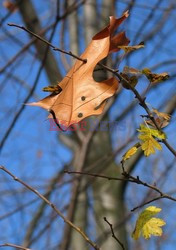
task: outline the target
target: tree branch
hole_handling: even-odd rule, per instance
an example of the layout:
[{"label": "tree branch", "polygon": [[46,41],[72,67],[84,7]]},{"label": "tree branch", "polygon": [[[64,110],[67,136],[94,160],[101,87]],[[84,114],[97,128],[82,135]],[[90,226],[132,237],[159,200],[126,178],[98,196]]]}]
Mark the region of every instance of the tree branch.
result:
[{"label": "tree branch", "polygon": [[123,250],[125,250],[125,248],[123,244],[117,237],[114,232],[113,225],[105,218],[107,217],[104,217],[104,221],[108,224],[111,230],[112,236],[118,243],[121,247]]},{"label": "tree branch", "polygon": [[59,209],[43,195],[31,186],[26,183],[17,177],[6,168],[4,166],[0,166],[0,170],[4,171],[6,173],[10,176],[16,181],[23,185],[24,186],[29,190],[35,194],[41,199],[49,205],[64,221],[67,224],[78,232],[94,249],[98,250],[100,249],[95,243],[91,241],[87,235],[78,227],[75,225],[63,215]]},{"label": "tree branch", "polygon": [[68,52],[58,48],[59,47],[57,47],[53,45],[45,39],[38,35],[26,28],[27,27],[22,26],[12,23],[8,23],[9,26],[16,27],[21,29],[27,32],[38,39],[51,47],[54,51],[58,51],[62,53],[66,54],[83,62],[84,63],[88,62],[87,61],[87,59],[83,59],[77,56],[70,51]]},{"label": "tree branch", "polygon": [[176,198],[173,197],[163,192],[158,188],[154,185],[152,185],[142,181],[139,177],[140,176],[135,177],[131,175],[124,171],[123,170],[122,176],[123,174],[124,178],[113,177],[99,174],[95,173],[90,173],[79,171],[64,171],[65,173],[70,174],[74,174],[85,175],[97,178],[101,178],[106,179],[112,181],[110,180],[119,181],[124,181],[138,184],[149,188],[159,193],[159,196],[153,199],[152,200],[145,203],[143,203],[139,206],[131,210],[132,211],[133,211],[140,207],[144,206],[144,205],[152,202],[159,199],[165,198],[176,202]]},{"label": "tree branch", "polygon": [[0,247],[0,248],[3,247],[11,247],[22,250],[30,250],[32,249],[28,248],[14,244],[10,243],[3,243],[5,244],[1,244]]}]

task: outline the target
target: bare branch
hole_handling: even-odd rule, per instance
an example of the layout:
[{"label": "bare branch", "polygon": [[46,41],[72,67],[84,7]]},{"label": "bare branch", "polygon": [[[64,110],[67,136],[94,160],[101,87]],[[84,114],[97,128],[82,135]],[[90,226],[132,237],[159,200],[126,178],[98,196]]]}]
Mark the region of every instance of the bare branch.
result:
[{"label": "bare branch", "polygon": [[0,170],[4,171],[5,172],[14,179],[14,180],[18,182],[24,186],[29,190],[35,194],[41,199],[47,203],[64,221],[66,223],[71,227],[76,230],[79,234],[81,234],[84,239],[95,249],[98,250],[100,249],[96,244],[92,242],[89,238],[80,228],[75,225],[63,215],[59,209],[51,202],[44,196],[39,192],[31,186],[26,183],[17,177],[6,168],[4,166],[0,166]]},{"label": "bare branch", "polygon": [[152,185],[142,181],[139,177],[140,176],[134,177],[126,172],[124,170],[122,174],[124,177],[125,178],[121,178],[115,177],[107,176],[95,173],[91,173],[79,171],[64,171],[65,173],[70,174],[74,174],[85,175],[97,178],[101,178],[106,179],[112,181],[110,180],[119,181],[124,181],[138,184],[149,188],[155,191],[160,194],[157,198],[153,199],[152,200],[145,203],[143,203],[139,206],[131,210],[132,211],[133,211],[140,207],[144,206],[144,205],[152,202],[159,199],[164,198],[174,201],[176,201],[176,198],[173,197],[167,194],[162,192],[159,188],[156,187],[156,185]]},{"label": "bare branch", "polygon": [[111,230],[112,236],[118,243],[121,247],[123,250],[125,250],[125,248],[123,244],[117,237],[114,232],[113,225],[105,218],[107,217],[104,217],[104,221],[108,224]]},{"label": "bare branch", "polygon": [[9,26],[11,26],[19,28],[27,32],[35,37],[48,45],[52,48],[53,48],[54,51],[58,51],[73,57],[74,58],[75,58],[83,62],[84,63],[88,62],[87,61],[87,59],[83,59],[75,55],[70,51],[68,52],[58,48],[57,47],[53,45],[49,42],[40,36],[34,33],[28,29],[23,26],[17,25],[18,24],[8,23]]},{"label": "bare branch", "polygon": [[1,243],[0,248],[3,247],[11,247],[22,250],[30,250],[32,249],[28,248],[14,244],[10,243],[4,243],[6,244],[2,244]]}]

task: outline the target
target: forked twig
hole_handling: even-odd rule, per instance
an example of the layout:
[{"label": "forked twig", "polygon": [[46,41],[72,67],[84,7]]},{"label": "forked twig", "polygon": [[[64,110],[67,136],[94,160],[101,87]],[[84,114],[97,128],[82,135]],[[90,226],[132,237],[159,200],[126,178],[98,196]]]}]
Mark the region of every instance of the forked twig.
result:
[{"label": "forked twig", "polygon": [[113,225],[105,218],[107,217],[104,217],[104,221],[108,224],[111,230],[112,236],[118,243],[121,247],[123,250],[125,250],[125,248],[123,244],[117,237],[114,232]]},{"label": "forked twig", "polygon": [[122,174],[124,177],[125,178],[114,177],[103,175],[97,173],[93,173],[78,171],[69,171],[65,170],[64,172],[68,174],[74,174],[85,175],[97,178],[102,178],[111,181],[124,181],[132,183],[136,183],[136,184],[144,186],[152,190],[156,191],[156,192],[160,195],[156,197],[144,203],[143,203],[136,207],[130,210],[132,211],[132,212],[139,208],[143,207],[143,206],[152,202],[156,200],[163,199],[163,198],[171,200],[176,202],[176,198],[173,197],[168,194],[161,191],[156,185],[152,185],[145,182],[140,179],[139,176],[135,177],[124,171]]}]

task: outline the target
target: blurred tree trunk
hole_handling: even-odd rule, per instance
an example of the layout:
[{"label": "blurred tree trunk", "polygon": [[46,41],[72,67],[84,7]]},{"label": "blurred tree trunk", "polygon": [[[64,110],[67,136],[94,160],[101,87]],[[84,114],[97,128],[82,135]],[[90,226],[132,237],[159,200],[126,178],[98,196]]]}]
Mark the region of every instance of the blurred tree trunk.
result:
[{"label": "blurred tree trunk", "polygon": [[[96,227],[96,237],[102,233],[107,229],[109,229],[106,223],[104,222],[103,217],[107,217],[107,218],[112,224],[116,224],[120,221],[125,217],[125,210],[123,200],[123,191],[122,186],[120,182],[105,182],[97,178],[92,186],[93,198],[94,202],[93,208],[95,216],[94,221],[98,220]],[[108,17],[113,14],[113,1],[102,1],[100,18],[97,11],[96,1],[92,0],[88,0],[84,6],[84,20],[85,42],[87,46],[91,39],[97,32],[101,28],[106,25],[108,21]],[[110,137],[110,131],[108,130],[103,132],[99,131],[94,136],[87,155],[87,159],[84,167],[85,171],[87,166],[91,165],[103,156],[112,152],[111,142]],[[77,208],[75,211],[74,223],[82,228],[86,231],[85,223],[90,220],[87,218],[83,220],[83,215],[87,209],[87,192],[80,194],[78,201]],[[103,165],[98,166],[92,171],[97,173],[103,171],[104,174],[112,176],[119,174],[119,168],[114,161],[107,166]],[[88,249],[88,247],[82,239],[82,237],[73,231],[72,234],[72,241],[70,245],[73,246],[73,250],[82,249]],[[110,237],[104,239],[103,245],[103,249],[107,249],[116,250],[121,249],[121,246],[117,244],[117,242]],[[127,246],[125,223],[120,229],[119,229],[117,233],[117,237],[121,240],[126,248]],[[94,77],[97,81],[101,81],[108,78],[108,76],[106,72],[102,70],[99,70],[94,73]],[[86,180],[81,183],[82,189],[85,184]],[[107,115],[104,121],[108,121]],[[85,176],[84,179],[87,179]]]}]

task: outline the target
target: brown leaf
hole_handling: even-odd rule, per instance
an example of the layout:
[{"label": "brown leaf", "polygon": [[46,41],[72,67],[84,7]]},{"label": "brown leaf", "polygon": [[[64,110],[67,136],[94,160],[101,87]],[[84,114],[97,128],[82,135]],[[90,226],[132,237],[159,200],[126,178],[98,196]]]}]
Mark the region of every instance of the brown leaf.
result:
[{"label": "brown leaf", "polygon": [[136,84],[137,86],[138,80],[138,79],[135,75],[131,76],[128,75],[124,73],[120,73],[120,74],[122,78],[121,82],[123,87],[127,89],[131,89],[130,88],[127,83],[128,82],[131,87],[134,88],[135,88]]},{"label": "brown leaf", "polygon": [[145,75],[152,84],[156,84],[164,81],[169,79],[169,74],[166,72],[161,73],[157,74],[150,71],[150,69],[146,68],[144,68],[141,72]]},{"label": "brown leaf", "polygon": [[45,98],[38,102],[29,104],[35,106],[39,106],[45,109],[53,111],[59,123],[63,121],[66,126],[79,122],[86,117],[93,115],[98,115],[102,113],[105,105],[106,104],[105,100],[111,97],[115,93],[118,88],[119,83],[117,79],[113,78],[100,82],[96,82],[93,78],[93,73],[94,69],[98,62],[107,56],[111,52],[118,51],[117,44],[128,44],[129,42],[124,33],[113,36],[115,29],[128,17],[128,12],[125,12],[121,18],[115,19],[112,15],[110,18],[110,24],[100,32],[94,36],[92,40],[84,52],[80,57],[83,59],[87,59],[87,63],[83,63],[82,61],[78,60],[70,70],[65,77],[59,84],[59,85],[62,90],[62,92],[56,95],[51,95]]},{"label": "brown leaf", "polygon": [[[121,77],[122,77],[121,82],[123,87],[127,89],[130,89],[129,84],[131,87],[135,88],[136,84],[137,86],[138,80],[138,75],[140,75],[140,71],[134,68],[133,68],[126,66],[123,68],[123,72],[120,73]],[[128,81],[129,85],[127,84]]]},{"label": "brown leaf", "polygon": [[[163,128],[169,125],[169,121],[164,119],[165,118],[158,117],[154,119],[156,120],[155,121],[159,128]],[[146,120],[146,122],[149,126],[150,125],[155,128],[156,127],[154,123],[150,120]]]},{"label": "brown leaf", "polygon": [[[152,110],[154,114],[155,121],[157,124],[159,128],[163,128],[167,126],[169,123],[171,117],[172,116],[168,114],[163,112],[159,112],[158,110],[153,108]],[[155,128],[156,127],[154,123],[149,119],[150,120],[146,120],[146,122],[149,126],[150,125]]]},{"label": "brown leaf", "polygon": [[124,53],[128,53],[139,49],[144,48],[144,44],[142,41],[140,44],[132,46],[123,46],[125,45],[118,46],[118,48],[122,49],[126,52]]},{"label": "brown leaf", "polygon": [[110,16],[110,24],[94,36],[92,39],[98,40],[104,38],[102,37],[109,36],[110,38],[110,44],[109,53],[114,52],[116,52],[120,50],[119,46],[123,46],[128,45],[130,41],[129,40],[125,35],[125,32],[122,32],[117,34],[113,36],[114,31],[118,28],[117,27],[129,16],[129,14],[127,10],[121,17],[117,19],[113,16]]},{"label": "brown leaf", "polygon": [[159,112],[158,110],[153,108],[152,111],[159,117],[163,118],[168,121],[170,120],[171,116],[171,115],[163,112]]}]

